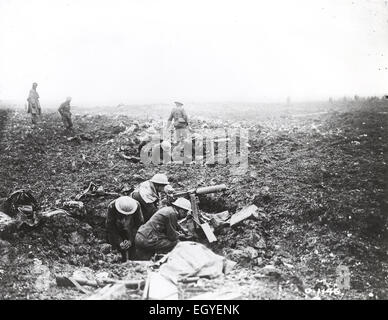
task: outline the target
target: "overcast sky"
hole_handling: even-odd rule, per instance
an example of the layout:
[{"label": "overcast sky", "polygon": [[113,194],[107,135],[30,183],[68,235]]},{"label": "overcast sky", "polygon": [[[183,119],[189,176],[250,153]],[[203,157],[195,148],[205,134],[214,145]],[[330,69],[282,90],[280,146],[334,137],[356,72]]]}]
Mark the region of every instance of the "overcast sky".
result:
[{"label": "overcast sky", "polygon": [[225,101],[284,101],[288,95],[293,100],[326,98],[330,96],[375,95],[388,94],[388,1],[344,0],[249,1],[205,0],[122,0],[0,0],[0,99],[25,99],[33,81],[39,82],[38,90],[42,101],[60,101],[70,94],[75,102],[103,104],[110,103],[169,103],[175,100],[204,102]]}]

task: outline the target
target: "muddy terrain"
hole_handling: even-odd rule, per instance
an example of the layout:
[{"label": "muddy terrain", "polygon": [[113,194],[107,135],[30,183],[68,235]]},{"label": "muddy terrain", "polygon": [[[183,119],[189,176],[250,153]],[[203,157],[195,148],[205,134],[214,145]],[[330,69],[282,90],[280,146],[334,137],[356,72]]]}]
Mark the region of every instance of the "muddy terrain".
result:
[{"label": "muddy terrain", "polygon": [[[91,275],[106,271],[114,279],[145,279],[148,264],[132,262],[121,264],[105,242],[104,219],[108,203],[127,190],[158,172],[167,173],[174,188],[178,190],[224,183],[229,187],[228,191],[201,199],[200,210],[211,214],[227,210],[233,214],[249,204],[256,204],[261,213],[234,227],[224,227],[216,234],[219,241],[207,245],[215,252],[238,263],[233,270],[222,278],[179,285],[181,299],[228,286],[241,291],[243,299],[388,299],[387,223],[388,201],[387,192],[388,104],[386,100],[370,99],[315,106],[304,106],[264,112],[250,107],[245,120],[239,118],[240,110],[231,109],[224,113],[206,112],[207,117],[193,114],[191,128],[198,133],[205,128],[241,127],[249,130],[249,169],[244,173],[234,174],[235,166],[231,164],[206,165],[202,163],[147,165],[134,160],[138,155],[139,136],[150,128],[160,124],[160,117],[134,118],[125,107],[110,113],[74,112],[75,133],[65,133],[58,113],[45,111],[38,127],[32,128],[27,114],[21,109],[0,108],[0,198],[5,199],[14,189],[30,188],[40,205],[40,213],[64,208],[70,215],[43,216],[34,226],[23,224],[0,231],[0,299],[81,299],[87,295],[74,288],[59,288],[54,280],[57,275],[70,275],[76,270]],[[65,203],[87,188],[91,182],[103,188],[104,193],[82,197],[83,209],[68,209]],[[350,288],[338,288],[338,266],[346,266],[350,272]],[[142,289],[129,291],[125,299],[141,299]]]}]

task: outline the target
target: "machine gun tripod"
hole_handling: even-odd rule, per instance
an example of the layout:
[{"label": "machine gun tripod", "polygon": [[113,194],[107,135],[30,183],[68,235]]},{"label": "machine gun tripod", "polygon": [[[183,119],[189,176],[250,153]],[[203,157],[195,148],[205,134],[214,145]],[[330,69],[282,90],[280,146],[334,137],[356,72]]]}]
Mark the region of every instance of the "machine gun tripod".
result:
[{"label": "machine gun tripod", "polygon": [[207,194],[216,193],[224,191],[228,189],[224,183],[220,185],[208,186],[204,187],[200,187],[195,189],[191,189],[187,191],[179,192],[175,192],[170,196],[173,200],[180,197],[188,197],[191,203],[192,211],[192,218],[195,224],[194,228],[197,232],[199,227],[202,230],[210,243],[217,241],[217,239],[214,234],[212,229],[209,224],[210,219],[207,218],[200,214],[198,207],[199,201],[198,196]]}]

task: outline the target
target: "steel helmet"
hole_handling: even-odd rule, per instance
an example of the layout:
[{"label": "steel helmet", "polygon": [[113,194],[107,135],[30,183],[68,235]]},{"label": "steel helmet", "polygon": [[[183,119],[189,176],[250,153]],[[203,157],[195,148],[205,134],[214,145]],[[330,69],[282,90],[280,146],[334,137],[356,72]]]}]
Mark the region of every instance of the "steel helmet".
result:
[{"label": "steel helmet", "polygon": [[191,205],[190,201],[184,198],[179,198],[172,203],[172,204],[176,206],[177,207],[184,209],[188,211],[191,211]]},{"label": "steel helmet", "polygon": [[170,142],[166,140],[164,140],[161,144],[162,149],[165,151],[170,151],[172,147]]},{"label": "steel helmet", "polygon": [[115,207],[119,213],[126,215],[129,215],[134,214],[138,207],[138,204],[136,200],[128,196],[123,196],[115,200]]},{"label": "steel helmet", "polygon": [[164,185],[170,184],[169,183],[167,176],[164,174],[155,174],[150,180],[151,182]]}]

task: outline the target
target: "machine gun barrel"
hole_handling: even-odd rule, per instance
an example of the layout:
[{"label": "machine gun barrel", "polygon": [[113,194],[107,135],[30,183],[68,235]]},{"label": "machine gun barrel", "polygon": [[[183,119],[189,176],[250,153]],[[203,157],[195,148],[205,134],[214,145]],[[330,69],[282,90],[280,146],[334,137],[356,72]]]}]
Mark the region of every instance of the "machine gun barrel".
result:
[{"label": "machine gun barrel", "polygon": [[215,193],[227,190],[227,186],[225,184],[222,184],[218,185],[204,187],[200,187],[196,189],[195,193],[198,195],[204,194]]},{"label": "machine gun barrel", "polygon": [[196,189],[192,189],[185,191],[178,192],[174,192],[173,197],[176,198],[189,196],[190,194],[201,195],[220,192],[227,190],[227,186],[224,184],[219,184],[221,185],[208,186],[204,187],[200,187]]}]

